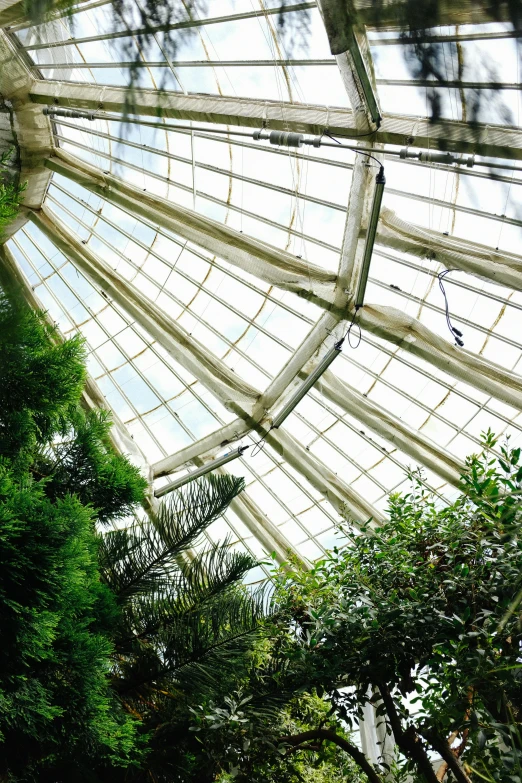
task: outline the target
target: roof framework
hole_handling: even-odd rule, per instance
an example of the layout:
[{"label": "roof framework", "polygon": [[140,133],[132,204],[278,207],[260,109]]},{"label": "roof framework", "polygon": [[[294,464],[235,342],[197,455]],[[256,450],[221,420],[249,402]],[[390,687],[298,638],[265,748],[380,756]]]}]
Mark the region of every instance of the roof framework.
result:
[{"label": "roof framework", "polygon": [[[284,560],[290,550],[307,563],[333,544],[340,515],[357,522],[385,519],[387,493],[404,486],[407,467],[423,466],[425,483],[443,499],[454,493],[466,454],[478,447],[480,432],[488,426],[520,440],[522,399],[521,346],[515,327],[522,304],[522,261],[516,242],[522,221],[516,209],[522,141],[519,121],[507,125],[487,113],[473,126],[466,122],[466,90],[491,91],[491,75],[472,74],[459,83],[450,67],[437,88],[444,97],[441,122],[433,123],[419,110],[431,85],[409,77],[402,67],[379,73],[381,55],[398,64],[404,41],[390,32],[353,30],[344,41],[335,40],[327,22],[332,0],[286,5],[287,16],[311,12],[311,49],[288,52],[277,28],[278,4],[219,1],[219,13],[177,26],[192,33],[175,61],[166,57],[159,36],[152,56],[142,60],[143,83],[136,93],[132,126],[110,119],[46,118],[42,105],[120,114],[126,109],[125,68],[119,42],[130,44],[137,31],[106,32],[103,2],[79,3],[74,30],[58,5],[53,19],[35,29],[23,16],[22,3],[3,4],[2,24],[0,93],[13,103],[27,189],[26,207],[0,253],[1,282],[24,284],[31,305],[44,307],[66,335],[80,330],[88,342],[91,379],[86,394],[92,404],[109,406],[115,415],[114,444],[133,457],[150,477],[151,493],[165,494],[172,476],[205,463],[240,443],[252,446],[265,437],[265,448],[253,457],[247,452],[228,468],[246,476],[247,490],[208,534],[212,539],[231,532],[235,545]],[[365,306],[358,317],[363,339],[357,351],[346,350],[280,429],[268,432],[271,419],[346,329],[352,316],[376,173],[365,155],[328,148],[293,151],[215,132],[262,128],[348,138],[386,165],[387,184]],[[509,47],[517,31],[492,23],[485,4],[467,3],[445,9],[444,27],[425,37],[461,47]],[[504,161],[509,168],[494,180],[489,170],[397,159],[398,146],[419,151],[447,150]],[[436,285],[439,270],[455,270],[446,285],[455,323],[466,333],[466,349],[460,350],[447,338],[445,304]],[[495,81],[496,95],[518,94],[517,72],[506,68]],[[205,124],[206,131],[175,128],[178,122]],[[252,38],[252,55],[245,55],[239,44],[243,36]],[[394,6],[389,4],[389,31],[394,31]]]}]

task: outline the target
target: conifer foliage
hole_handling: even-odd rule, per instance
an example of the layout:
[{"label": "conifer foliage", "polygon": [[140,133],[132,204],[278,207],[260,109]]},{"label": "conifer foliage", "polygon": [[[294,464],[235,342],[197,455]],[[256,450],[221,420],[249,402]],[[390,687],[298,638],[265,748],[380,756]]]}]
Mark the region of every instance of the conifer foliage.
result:
[{"label": "conifer foliage", "polygon": [[225,475],[195,482],[148,515],[138,512],[147,483],[132,463],[112,449],[109,438],[110,420],[105,412],[83,410],[80,402],[85,379],[83,342],[77,337],[64,341],[42,313],[31,312],[15,292],[10,291],[9,297],[0,294],[0,594],[0,781],[54,783],[69,781],[178,780],[187,762],[197,770],[198,762],[187,746],[195,739],[188,731],[191,704],[204,689],[208,694],[230,685],[246,659],[265,609],[264,598],[236,585],[255,562],[249,555],[231,552],[227,540],[195,555],[188,552],[208,526],[224,512],[245,482]]},{"label": "conifer foliage", "polygon": [[[63,343],[42,317],[4,296],[0,297],[0,525],[0,626],[3,640],[0,649],[0,776],[5,780],[45,780],[47,771],[53,770],[51,780],[67,779],[65,770],[73,757],[78,765],[94,753],[124,767],[135,758],[135,725],[117,706],[105,679],[112,647],[110,632],[117,610],[115,599],[99,578],[94,507],[88,505],[44,459],[65,432],[71,431],[74,418],[80,415],[79,402],[84,380],[84,348],[77,337]],[[107,464],[118,458],[126,468],[126,493],[129,503],[140,497],[145,483],[136,470],[122,458],[107,452]]]}]

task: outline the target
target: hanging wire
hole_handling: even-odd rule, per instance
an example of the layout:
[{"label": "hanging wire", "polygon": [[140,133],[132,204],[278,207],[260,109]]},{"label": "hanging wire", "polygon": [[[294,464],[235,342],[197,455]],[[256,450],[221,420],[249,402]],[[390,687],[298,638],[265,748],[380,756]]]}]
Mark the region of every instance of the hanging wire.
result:
[{"label": "hanging wire", "polygon": [[256,442],[255,442],[251,452],[249,456],[254,457],[263,451],[266,445],[266,439],[269,434],[274,427],[270,426],[266,433]]},{"label": "hanging wire", "polygon": [[447,325],[450,332],[454,338],[457,346],[463,347],[464,343],[462,339],[463,335],[462,332],[452,325],[449,310],[449,305],[443,281],[446,275],[450,273],[451,270],[445,270],[438,275],[439,286],[444,298],[446,319]]},{"label": "hanging wire", "polygon": [[[360,154],[372,159],[378,164],[379,168],[382,168],[382,163],[373,155],[368,152],[355,148],[351,148],[356,154]],[[326,136],[339,145],[343,146],[339,140],[333,136],[325,129],[321,135],[322,136]],[[364,135],[370,135],[368,134],[361,134]]]},{"label": "hanging wire", "polygon": [[[345,334],[342,339],[341,342],[347,341],[350,347],[354,350],[358,348],[361,343],[362,339],[362,333],[360,325],[356,320],[358,312],[361,307],[356,307],[349,325],[347,329]],[[351,336],[352,330],[355,326],[359,335],[356,338],[356,342],[352,344]]]}]

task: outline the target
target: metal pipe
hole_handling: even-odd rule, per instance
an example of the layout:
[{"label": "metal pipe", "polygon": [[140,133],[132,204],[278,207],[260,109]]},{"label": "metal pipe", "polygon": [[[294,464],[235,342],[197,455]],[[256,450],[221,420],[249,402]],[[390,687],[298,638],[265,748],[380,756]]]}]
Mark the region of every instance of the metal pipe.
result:
[{"label": "metal pipe", "polygon": [[244,446],[226,454],[204,465],[200,468],[181,477],[158,490],[154,493],[157,498],[161,497],[193,481],[242,456],[243,452],[250,446]]},{"label": "metal pipe", "polygon": [[88,69],[157,68],[167,68],[171,67],[180,68],[251,67],[293,67],[316,66],[337,66],[335,58],[317,58],[315,59],[284,59],[250,60],[182,60],[139,61],[89,62],[71,62],[35,64],[33,69],[40,70],[54,70],[65,69],[69,70]]},{"label": "metal pipe", "polygon": [[342,351],[343,338],[334,345],[323,358],[303,383],[296,391],[273,420],[272,422],[271,429],[278,429],[284,421],[318,380],[335,359]]},{"label": "metal pipe", "polygon": [[355,307],[358,309],[363,306],[370,266],[377,230],[385,184],[384,167],[381,166],[375,181],[376,182],[371,214],[368,226],[364,252],[355,300]]},{"label": "metal pipe", "polygon": [[[185,124],[173,124],[129,117],[122,114],[112,114],[98,111],[75,109],[64,109],[57,106],[45,106],[42,111],[45,116],[84,119],[91,121],[98,120],[135,124],[160,130],[177,132],[181,131],[209,133],[230,136],[246,137],[259,141],[267,140],[273,145],[299,148],[303,145],[346,149],[359,153],[365,153],[360,147],[339,142],[325,141],[323,136],[307,136],[302,134],[260,129],[252,132],[230,129],[221,129]],[[425,151],[412,151],[406,147],[399,150],[387,149],[384,153],[386,157],[398,157],[408,162],[425,164],[430,163],[470,167],[476,166],[488,168],[522,172],[522,167],[485,160],[481,161],[476,160],[475,155],[457,155],[449,152]]]}]

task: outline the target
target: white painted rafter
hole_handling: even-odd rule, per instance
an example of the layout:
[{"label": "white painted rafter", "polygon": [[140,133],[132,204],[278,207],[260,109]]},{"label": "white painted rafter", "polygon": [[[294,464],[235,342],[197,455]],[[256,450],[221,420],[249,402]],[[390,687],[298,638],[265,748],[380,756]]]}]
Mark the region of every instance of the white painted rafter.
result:
[{"label": "white painted rafter", "polygon": [[[220,96],[216,96],[141,89],[134,92],[134,113],[139,115],[188,120],[225,125],[288,130],[320,136],[326,128],[334,136],[356,139],[361,135],[353,111],[345,108]],[[495,125],[477,125],[472,127],[465,122],[443,119],[434,124],[427,118],[399,115],[384,114],[380,128],[372,136],[372,141],[428,149],[443,149],[511,159],[522,159],[522,130]],[[127,104],[125,88],[49,80],[37,80],[31,90],[30,97],[35,103],[70,108],[123,112]]]}]

